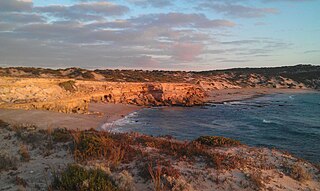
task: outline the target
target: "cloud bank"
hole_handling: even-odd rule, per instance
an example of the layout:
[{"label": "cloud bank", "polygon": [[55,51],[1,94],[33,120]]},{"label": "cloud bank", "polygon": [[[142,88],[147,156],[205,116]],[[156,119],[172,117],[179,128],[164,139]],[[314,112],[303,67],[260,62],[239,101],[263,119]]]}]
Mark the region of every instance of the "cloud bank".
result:
[{"label": "cloud bank", "polygon": [[[256,37],[238,37],[236,31],[245,25],[237,19],[254,20],[252,26],[266,26],[265,20],[259,20],[272,15],[277,15],[281,13],[280,9],[270,6],[275,2],[271,0],[262,0],[257,5],[248,0],[237,0],[217,1],[201,0],[197,2],[184,1],[186,7],[180,7],[181,1],[175,1],[161,0],[157,1],[145,0],[110,1],[98,0],[78,0],[71,3],[49,4],[38,4],[29,0],[0,0],[0,66],[22,65],[27,66],[68,67],[74,66],[100,68],[133,68],[156,69],[200,69],[214,67],[216,63],[230,63],[252,61],[259,57],[268,57],[278,50],[293,46],[293,44],[279,39]],[[292,0],[282,0],[283,2],[300,3],[312,1]]]}]

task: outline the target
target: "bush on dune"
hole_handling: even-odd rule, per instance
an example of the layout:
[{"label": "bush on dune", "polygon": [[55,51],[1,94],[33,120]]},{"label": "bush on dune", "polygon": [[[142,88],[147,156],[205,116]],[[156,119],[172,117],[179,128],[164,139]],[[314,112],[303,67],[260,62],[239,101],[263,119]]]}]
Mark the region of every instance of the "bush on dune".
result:
[{"label": "bush on dune", "polygon": [[242,144],[239,141],[228,138],[216,136],[202,136],[194,141],[204,145],[216,147],[227,146],[238,146]]},{"label": "bush on dune", "polygon": [[52,133],[51,134],[52,138],[54,142],[64,142],[62,143],[68,142],[72,140],[72,138],[68,130],[67,129],[59,128],[58,129],[54,129]]},{"label": "bush on dune", "polygon": [[55,190],[56,189],[64,191],[72,190],[83,191],[120,191],[120,189],[116,186],[114,182],[105,172],[100,169],[92,169],[88,170],[78,165],[69,165],[66,169],[65,171],[58,175],[56,175],[54,182],[52,186]]},{"label": "bush on dune", "polygon": [[4,153],[0,153],[0,172],[3,171],[15,169],[17,168],[17,158],[10,156],[9,155]]},{"label": "bush on dune", "polygon": [[75,92],[76,90],[75,81],[71,80],[63,82],[62,82],[58,84],[60,87],[67,91],[71,92]]},{"label": "bush on dune", "polygon": [[114,166],[118,166],[123,159],[126,152],[128,155],[129,151],[128,145],[124,145],[121,141],[114,140],[111,135],[106,132],[85,131],[83,132],[71,132],[74,142],[74,152],[73,152],[75,160],[79,162],[83,162],[94,159],[102,159],[107,160],[110,164]]}]

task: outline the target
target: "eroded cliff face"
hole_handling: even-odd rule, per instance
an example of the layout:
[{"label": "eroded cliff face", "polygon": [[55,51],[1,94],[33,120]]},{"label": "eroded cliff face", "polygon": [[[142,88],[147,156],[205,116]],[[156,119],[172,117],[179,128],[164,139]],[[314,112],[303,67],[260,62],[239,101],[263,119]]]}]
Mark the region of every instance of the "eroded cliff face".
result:
[{"label": "eroded cliff face", "polygon": [[92,86],[89,82],[82,82],[77,85],[79,91],[84,92],[91,95],[91,101],[99,102],[122,103],[132,104],[144,106],[167,106],[171,105],[180,106],[188,106],[199,105],[203,104],[203,99],[205,95],[204,91],[199,87],[191,84],[181,83],[100,83],[96,86]]},{"label": "eroded cliff face", "polygon": [[183,78],[187,83],[145,82],[112,82],[100,81],[96,79],[92,80],[80,80],[65,78],[66,79],[50,77],[33,78],[13,77],[0,77],[0,108],[23,109],[37,109],[62,112],[65,113],[87,113],[89,102],[95,102],[118,103],[133,104],[143,106],[187,106],[200,105],[204,103],[207,94],[214,90],[248,88],[273,88],[296,89],[306,89],[309,87],[304,84],[281,76],[273,77],[256,74],[221,73],[221,74],[202,76],[195,78],[193,77]]},{"label": "eroded cliff face", "polygon": [[25,78],[20,78],[2,77],[0,80],[0,108],[19,109],[27,109],[25,110],[36,109],[54,111],[66,113],[88,113],[88,103],[93,102],[120,103],[132,104],[144,106],[170,106],[168,105],[184,106],[201,105],[204,101],[205,93],[201,87],[196,85],[184,83],[150,83],[108,82],[86,81],[79,80],[61,79]]},{"label": "eroded cliff face", "polygon": [[266,77],[262,75],[255,74],[239,75],[226,74],[222,74],[210,78],[206,78],[198,80],[197,84],[201,87],[206,91],[226,89],[252,88],[269,88],[292,89],[309,89],[305,84],[298,82],[288,78],[285,78],[280,76],[274,77]]}]

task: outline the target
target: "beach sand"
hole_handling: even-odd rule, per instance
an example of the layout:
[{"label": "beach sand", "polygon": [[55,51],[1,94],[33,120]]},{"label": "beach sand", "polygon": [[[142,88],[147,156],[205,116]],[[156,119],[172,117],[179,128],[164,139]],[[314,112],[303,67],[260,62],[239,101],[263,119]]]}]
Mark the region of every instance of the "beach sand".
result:
[{"label": "beach sand", "polygon": [[6,122],[11,124],[24,125],[34,125],[41,129],[54,128],[58,128],[77,129],[82,130],[94,128],[98,128],[105,123],[109,123],[121,118],[129,114],[142,108],[134,105],[120,104],[91,103],[89,106],[89,110],[90,114],[70,114],[54,112],[49,111],[33,110],[22,110],[4,109],[0,109],[0,119]]}]

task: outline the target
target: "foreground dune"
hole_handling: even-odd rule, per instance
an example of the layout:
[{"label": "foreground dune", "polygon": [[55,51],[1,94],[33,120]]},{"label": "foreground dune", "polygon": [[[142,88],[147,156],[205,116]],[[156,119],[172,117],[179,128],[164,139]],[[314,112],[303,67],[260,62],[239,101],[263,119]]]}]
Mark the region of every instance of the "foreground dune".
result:
[{"label": "foreground dune", "polygon": [[0,127],[0,136],[1,140],[0,147],[0,187],[4,190],[117,190],[177,190],[184,191],[199,190],[203,191],[210,190],[320,190],[320,175],[319,168],[308,162],[294,157],[289,154],[274,150],[263,148],[254,148],[243,145],[237,141],[220,137],[201,137],[191,142],[181,142],[167,137],[157,138],[136,134],[111,134],[106,132],[88,131],[69,131],[61,129],[39,131],[33,126],[19,126],[11,125],[1,122]]}]

